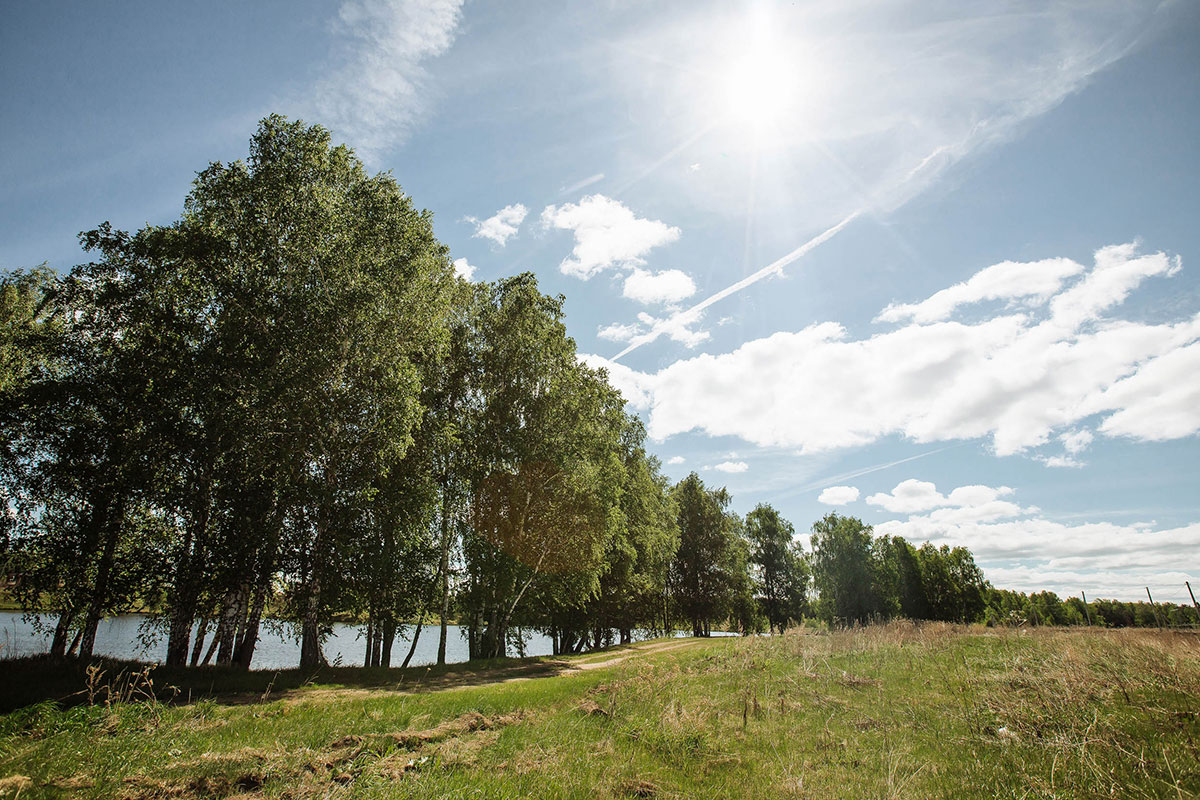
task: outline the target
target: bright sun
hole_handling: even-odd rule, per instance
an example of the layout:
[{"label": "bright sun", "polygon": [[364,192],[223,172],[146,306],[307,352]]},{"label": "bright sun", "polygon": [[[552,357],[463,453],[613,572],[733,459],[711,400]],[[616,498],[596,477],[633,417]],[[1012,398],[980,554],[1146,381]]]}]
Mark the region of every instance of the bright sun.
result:
[{"label": "bright sun", "polygon": [[770,48],[747,53],[732,63],[723,76],[725,106],[732,121],[757,129],[769,127],[781,121],[794,104],[797,75],[793,64],[780,53]]}]

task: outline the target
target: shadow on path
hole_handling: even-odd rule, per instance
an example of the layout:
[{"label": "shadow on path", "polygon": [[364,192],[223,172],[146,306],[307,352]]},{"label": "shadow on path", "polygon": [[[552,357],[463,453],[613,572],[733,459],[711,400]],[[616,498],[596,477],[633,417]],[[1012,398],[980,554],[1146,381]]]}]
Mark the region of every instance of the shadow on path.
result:
[{"label": "shadow on path", "polygon": [[290,699],[300,702],[307,698],[315,699],[335,693],[424,692],[545,677],[612,666],[628,659],[714,640],[668,639],[618,646],[574,656],[479,660],[442,666],[400,668],[323,667],[316,670],[241,670],[225,667],[171,668],[130,661],[100,658],[90,662],[99,670],[89,677],[88,664],[74,659],[54,659],[44,655],[0,661],[0,714],[50,700],[64,707],[107,700],[156,700],[178,705],[207,700],[231,706]]}]

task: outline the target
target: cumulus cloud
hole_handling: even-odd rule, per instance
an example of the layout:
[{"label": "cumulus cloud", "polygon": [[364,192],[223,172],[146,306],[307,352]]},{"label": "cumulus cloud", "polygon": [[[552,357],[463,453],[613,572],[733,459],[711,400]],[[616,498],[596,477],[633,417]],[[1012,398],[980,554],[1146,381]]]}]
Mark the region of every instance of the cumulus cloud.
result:
[{"label": "cumulus cloud", "polygon": [[646,305],[655,304],[675,303],[693,295],[697,288],[689,275],[677,269],[662,270],[656,273],[636,268],[624,281],[623,293],[625,297]]},{"label": "cumulus cloud", "polygon": [[578,358],[583,363],[591,368],[604,371],[610,384],[619,391],[627,402],[635,407],[644,407],[650,402],[652,389],[649,383],[645,380],[645,375],[622,364],[610,361],[600,356],[592,354],[579,354]]},{"label": "cumulus cloud", "polygon": [[354,146],[359,155],[371,163],[384,151],[403,142],[429,109],[429,77],[422,63],[447,51],[453,43],[461,14],[462,0],[349,0],[341,4],[334,29],[338,37],[333,63],[324,78],[306,92],[306,103],[312,106],[313,115]]},{"label": "cumulus cloud", "polygon": [[915,544],[928,541],[935,545],[963,546],[969,548],[995,586],[1025,591],[1049,589],[1066,594],[1076,594],[1082,589],[1093,596],[1136,597],[1146,585],[1160,587],[1160,599],[1183,595],[1182,581],[1191,577],[1179,571],[1179,554],[1200,549],[1200,522],[1173,528],[1158,528],[1152,521],[1121,525],[1106,522],[1067,524],[1044,517],[1037,508],[997,499],[1014,492],[1006,487],[967,486],[952,491],[941,506],[923,513],[874,525],[877,534],[902,536]]},{"label": "cumulus cloud", "polygon": [[882,322],[898,322],[909,320],[919,323],[927,323],[948,319],[959,306],[989,300],[1024,300],[1030,305],[1043,304],[1061,288],[1064,280],[1083,272],[1083,267],[1070,259],[1057,258],[1040,261],[1020,263],[1007,261],[983,269],[966,281],[940,291],[920,303],[888,306],[876,319]]},{"label": "cumulus cloud", "polygon": [[612,323],[610,325],[599,327],[596,334],[599,338],[611,341],[627,341],[635,335],[640,329],[637,324],[625,325],[618,323]]},{"label": "cumulus cloud", "polygon": [[659,221],[636,217],[631,210],[618,201],[599,194],[584,196],[578,203],[546,206],[540,218],[548,228],[572,231],[575,241],[573,253],[560,263],[562,273],[585,279],[609,268],[634,268],[645,264],[644,257],[652,248],[676,241],[680,236],[680,229]]},{"label": "cumulus cloud", "polygon": [[666,462],[667,465],[677,465],[685,463],[685,458],[681,456],[676,456],[669,458]]},{"label": "cumulus cloud", "polygon": [[1094,401],[1094,407],[1117,410],[1101,422],[1100,429],[1106,435],[1153,441],[1162,441],[1192,435],[1200,428],[1198,417],[1200,406],[1200,382],[1194,378],[1200,374],[1200,343],[1193,343],[1158,356],[1130,375],[1106,388]]},{"label": "cumulus cloud", "polygon": [[[597,337],[611,341],[634,341],[643,336],[650,330],[659,330],[671,339],[684,345],[689,348],[694,348],[710,338],[711,334],[707,331],[695,327],[701,320],[703,314],[669,314],[663,317],[658,317],[645,312],[640,312],[635,323],[628,324],[614,323],[598,328]],[[596,356],[599,364],[616,366],[620,363]]]},{"label": "cumulus cloud", "polygon": [[702,318],[702,314],[675,314],[660,318],[641,311],[638,315],[638,320],[642,327],[637,328],[630,340],[636,340],[643,330],[655,330],[665,334],[672,340],[680,343],[689,348],[694,348],[710,338],[710,332],[696,328]]},{"label": "cumulus cloud", "polygon": [[857,487],[849,486],[832,486],[823,490],[818,497],[818,502],[829,505],[844,505],[852,503],[858,499],[860,492]]},{"label": "cumulus cloud", "polygon": [[472,280],[477,268],[469,263],[466,258],[458,258],[453,261],[453,265],[456,276],[464,280],[468,281]]},{"label": "cumulus cloud", "polygon": [[1083,429],[1081,430],[1070,430],[1058,436],[1056,440],[1062,443],[1064,450],[1064,454],[1049,456],[1039,456],[1038,460],[1047,466],[1057,468],[1076,468],[1084,466],[1084,462],[1077,458],[1093,441],[1094,435],[1091,431]]},{"label": "cumulus cloud", "polygon": [[743,461],[726,461],[704,468],[726,473],[741,473],[746,472],[749,468],[748,464]]},{"label": "cumulus cloud", "polygon": [[945,504],[946,498],[937,491],[935,484],[914,479],[909,479],[900,483],[889,493],[876,493],[866,498],[866,504],[882,507],[889,511],[900,513],[926,510]]},{"label": "cumulus cloud", "polygon": [[733,352],[679,360],[655,373],[625,372],[623,380],[638,385],[652,438],[659,439],[695,429],[713,436],[733,435],[756,445],[791,447],[805,454],[871,443],[885,436],[900,435],[922,443],[990,437],[995,453],[1006,456],[1040,446],[1097,414],[1100,434],[1146,440],[1175,439],[1200,432],[1200,385],[1193,379],[1200,369],[1200,315],[1174,322],[1153,324],[1123,320],[1109,315],[1144,279],[1169,277],[1179,269],[1179,260],[1161,253],[1141,254],[1132,243],[1097,250],[1092,268],[1076,270],[1076,278],[1037,308],[1004,309],[976,321],[912,322],[863,339],[852,339],[839,323],[825,322],[747,342]]},{"label": "cumulus cloud", "polygon": [[510,238],[516,234],[521,224],[527,216],[528,210],[524,205],[518,203],[506,206],[498,211],[492,217],[482,220],[472,216],[468,216],[464,219],[474,225],[476,229],[473,238],[486,238],[503,247]]}]

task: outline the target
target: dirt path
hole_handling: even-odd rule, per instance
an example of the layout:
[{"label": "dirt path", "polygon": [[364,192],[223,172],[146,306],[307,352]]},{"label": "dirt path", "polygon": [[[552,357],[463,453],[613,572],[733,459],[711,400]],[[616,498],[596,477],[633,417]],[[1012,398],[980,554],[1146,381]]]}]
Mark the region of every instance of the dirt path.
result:
[{"label": "dirt path", "polygon": [[592,670],[612,666],[628,659],[680,648],[692,646],[706,641],[701,639],[689,639],[680,642],[670,641],[658,642],[645,646],[632,645],[629,649],[613,657],[596,661],[578,661],[569,663],[570,668],[574,670]]},{"label": "dirt path", "polygon": [[[275,694],[268,699],[275,700],[281,699],[297,703],[323,701],[350,696],[368,697],[383,694],[410,694],[435,692],[467,687],[519,682],[611,667],[630,659],[697,645],[712,640],[688,639],[680,641],[673,640],[631,645],[615,652],[586,654],[583,658],[540,660],[531,663],[476,672],[456,672],[389,686],[328,688],[287,690]],[[253,702],[268,698],[241,698],[242,702]]]}]

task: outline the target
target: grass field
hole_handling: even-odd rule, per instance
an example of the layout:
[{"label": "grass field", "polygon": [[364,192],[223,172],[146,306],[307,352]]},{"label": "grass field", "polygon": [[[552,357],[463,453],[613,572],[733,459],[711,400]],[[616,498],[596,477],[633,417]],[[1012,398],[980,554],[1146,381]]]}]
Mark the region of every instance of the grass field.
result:
[{"label": "grass field", "polygon": [[[798,631],[783,637],[730,640],[663,640],[572,659],[466,665],[443,673],[347,670],[318,675],[308,684],[297,675],[253,675],[222,686],[218,672],[205,675],[209,691],[170,692],[158,674],[152,687],[111,665],[69,709],[46,700],[0,716],[0,796],[160,798],[279,797],[423,797],[992,798],[1194,797],[1200,795],[1200,638],[1191,633],[1041,629],[1025,631],[894,624],[831,634]],[[87,675],[42,663],[46,684],[62,689]],[[0,682],[27,673],[29,663],[0,666]],[[145,699],[149,693],[176,696],[172,704]]]}]

